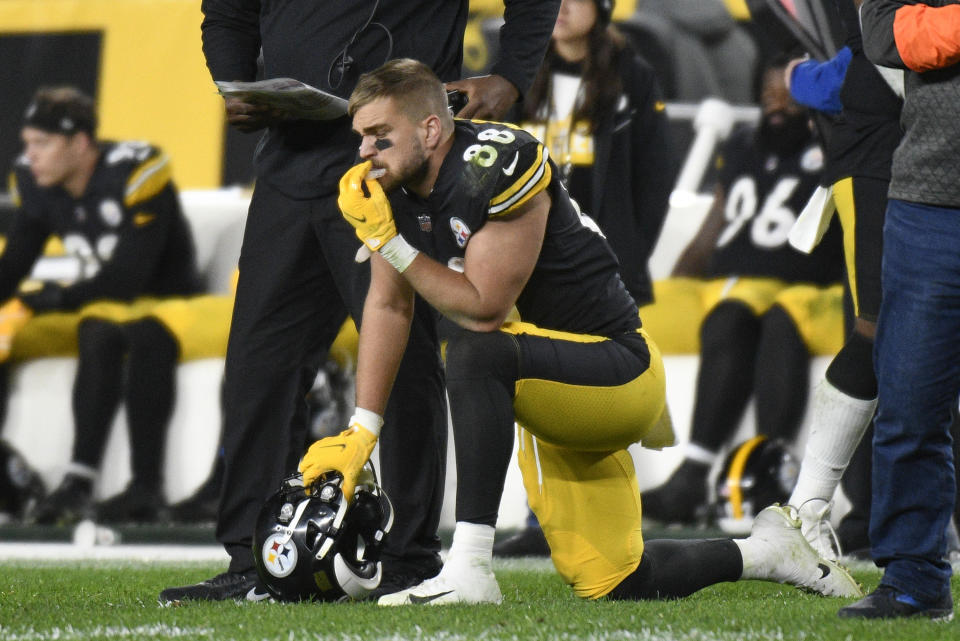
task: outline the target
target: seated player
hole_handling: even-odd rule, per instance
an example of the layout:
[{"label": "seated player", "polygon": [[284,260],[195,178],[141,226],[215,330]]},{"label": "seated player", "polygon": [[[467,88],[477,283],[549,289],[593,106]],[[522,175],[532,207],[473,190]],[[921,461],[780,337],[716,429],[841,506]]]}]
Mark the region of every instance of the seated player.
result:
[{"label": "seated player", "polygon": [[[593,224],[569,198],[543,145],[523,130],[506,124],[453,119],[448,113],[443,85],[425,64],[401,58],[361,77],[348,105],[354,128],[361,136],[360,155],[366,161],[350,169],[341,180],[339,205],[371,257],[372,277],[360,332],[356,387],[357,406],[346,431],[313,443],[300,464],[307,486],[333,470],[343,475],[342,492],[351,497],[360,471],[375,446],[383,422],[382,414],[405,347],[416,292],[459,328],[447,340],[446,371],[455,441],[458,478],[454,540],[440,575],[407,590],[379,597],[380,605],[498,602],[503,598],[492,570],[492,550],[497,513],[514,440],[514,421],[521,425],[519,457],[528,499],[544,530],[556,569],[579,597],[633,599],[681,597],[716,582],[755,578],[790,583],[825,594],[851,596],[860,590],[843,568],[819,557],[801,535],[798,520],[776,505],[762,512],[749,539],[737,540],[643,542],[639,493],[628,445],[635,442],[655,447],[673,442],[672,427],[664,420],[665,382],[659,350],[641,326],[636,306],[619,278],[616,258]],[[513,309],[520,320],[505,321]]]},{"label": "seated player", "polygon": [[[807,111],[792,100],[783,80],[783,65],[773,65],[765,71],[761,98],[762,114],[759,127],[736,130],[717,160],[720,172],[714,203],[700,231],[679,260],[674,275],[683,277],[658,284],[659,313],[667,316],[678,331],[674,309],[686,309],[686,323],[699,322],[700,355],[690,439],[684,446],[684,461],[663,486],[644,493],[645,515],[662,521],[692,523],[707,515],[709,472],[737,432],[750,397],[755,400],[758,433],[788,442],[795,440],[807,407],[810,355],[836,353],[843,338],[841,237],[839,227],[831,230],[813,255],[802,254],[788,245],[788,235],[797,215],[818,185],[823,164],[823,153],[813,138]],[[696,299],[702,312],[689,313],[689,305],[674,305],[673,299]],[[653,326],[661,326],[660,319],[652,318]]]},{"label": "seated player", "polygon": [[[122,398],[125,403],[132,449],[132,480],[126,491],[97,507],[101,520],[154,519],[163,505],[161,461],[173,401],[176,362],[190,348],[178,341],[178,326],[190,322],[175,308],[166,310],[161,297],[192,295],[199,290],[194,245],[173,184],[168,158],[162,151],[146,143],[97,141],[97,119],[92,99],[72,87],[38,89],[26,112],[21,135],[25,148],[10,177],[11,192],[17,209],[0,262],[0,300],[18,297],[8,305],[19,306],[27,316],[36,314],[35,330],[46,327],[54,341],[74,336],[79,359],[73,392],[74,436],[72,461],[60,485],[36,507],[32,518],[40,523],[69,523],[94,514],[93,487],[110,427]],[[49,282],[32,291],[17,292],[51,234],[61,237],[65,251],[76,258],[80,266],[77,280],[67,285]]]}]

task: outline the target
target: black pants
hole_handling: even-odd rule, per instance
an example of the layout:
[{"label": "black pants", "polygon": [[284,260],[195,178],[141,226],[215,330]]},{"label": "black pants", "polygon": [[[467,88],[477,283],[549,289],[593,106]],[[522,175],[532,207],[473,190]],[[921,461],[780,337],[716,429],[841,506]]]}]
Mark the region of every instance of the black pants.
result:
[{"label": "black pants", "polygon": [[[348,314],[359,321],[369,281],[369,264],[357,265],[353,259],[360,244],[349,225],[341,219],[334,194],[311,200],[292,200],[262,180],[257,183],[250,206],[240,257],[240,274],[228,346],[225,375],[223,445],[225,466],[216,536],[231,556],[230,571],[244,571],[252,568],[251,541],[258,511],[285,475],[293,473],[306,447],[307,409],[305,397],[333,339]],[[396,507],[396,519],[385,549],[384,562],[439,557],[438,527],[444,486],[447,428],[444,388],[433,311],[419,299],[411,335],[389,403],[380,442],[381,482]]]},{"label": "black pants", "polygon": [[162,465],[169,420],[175,403],[175,385],[179,346],[174,336],[158,320],[151,318],[122,323],[96,318],[82,320],[78,328],[78,365],[73,387],[72,403],[75,431],[72,460],[96,469],[100,467],[112,424],[122,399],[126,408],[131,450],[132,485],[143,489],[162,490]]}]

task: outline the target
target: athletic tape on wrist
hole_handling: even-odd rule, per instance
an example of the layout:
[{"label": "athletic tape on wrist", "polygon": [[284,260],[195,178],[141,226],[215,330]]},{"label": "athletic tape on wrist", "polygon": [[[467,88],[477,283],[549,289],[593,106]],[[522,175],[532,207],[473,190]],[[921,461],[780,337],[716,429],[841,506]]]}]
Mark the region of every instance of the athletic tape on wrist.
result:
[{"label": "athletic tape on wrist", "polygon": [[398,272],[403,273],[410,265],[419,253],[419,251],[410,245],[403,237],[398,234],[386,242],[379,252]]},{"label": "athletic tape on wrist", "polygon": [[375,436],[379,436],[382,426],[384,422],[382,416],[372,411],[364,409],[359,407],[355,407],[355,411],[350,420],[350,424],[357,423]]}]

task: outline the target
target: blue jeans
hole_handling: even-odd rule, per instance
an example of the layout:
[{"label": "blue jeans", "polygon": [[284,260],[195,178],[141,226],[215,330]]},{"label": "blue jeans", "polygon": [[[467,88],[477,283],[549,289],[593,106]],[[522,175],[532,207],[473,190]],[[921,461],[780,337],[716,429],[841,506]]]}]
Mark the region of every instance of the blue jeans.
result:
[{"label": "blue jeans", "polygon": [[950,411],[960,392],[960,210],[889,200],[883,238],[882,295],[875,347],[875,363],[880,394],[874,435],[872,511],[870,528],[871,552],[877,564],[886,567],[882,583],[907,593],[921,601],[932,602],[949,589],[951,566],[943,560],[946,549],[945,531],[953,512],[956,487],[950,430]]}]

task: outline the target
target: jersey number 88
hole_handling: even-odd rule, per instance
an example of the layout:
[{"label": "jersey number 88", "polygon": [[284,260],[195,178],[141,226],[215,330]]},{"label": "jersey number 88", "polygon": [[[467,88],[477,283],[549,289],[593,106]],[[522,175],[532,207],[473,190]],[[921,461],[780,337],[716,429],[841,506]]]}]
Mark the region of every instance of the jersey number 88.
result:
[{"label": "jersey number 88", "polygon": [[[464,151],[463,158],[465,162],[472,162],[482,167],[489,167],[493,165],[499,155],[496,148],[491,145],[472,144]],[[501,144],[509,144],[515,140],[515,136],[510,130],[494,129],[491,128],[480,131],[477,136],[478,140],[486,142],[493,142]]]}]

